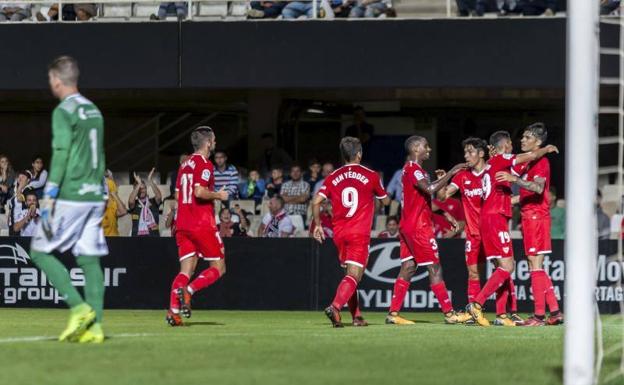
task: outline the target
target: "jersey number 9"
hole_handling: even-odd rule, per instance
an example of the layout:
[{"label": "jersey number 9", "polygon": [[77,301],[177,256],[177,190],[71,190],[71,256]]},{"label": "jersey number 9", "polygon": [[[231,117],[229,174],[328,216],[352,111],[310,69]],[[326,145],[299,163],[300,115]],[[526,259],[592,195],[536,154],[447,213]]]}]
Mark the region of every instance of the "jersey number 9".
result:
[{"label": "jersey number 9", "polygon": [[358,193],[356,189],[352,187],[346,187],[342,192],[342,203],[344,207],[349,209],[348,214],[347,212],[346,217],[352,217],[355,213],[357,209],[358,205]]}]

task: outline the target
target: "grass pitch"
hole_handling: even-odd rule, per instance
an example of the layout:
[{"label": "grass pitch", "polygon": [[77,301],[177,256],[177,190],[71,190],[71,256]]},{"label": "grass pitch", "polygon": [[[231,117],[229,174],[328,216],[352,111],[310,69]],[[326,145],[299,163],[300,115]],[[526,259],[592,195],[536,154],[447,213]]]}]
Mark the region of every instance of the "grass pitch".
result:
[{"label": "grass pitch", "polygon": [[[560,384],[562,376],[563,327],[523,328],[484,328],[459,325],[444,325],[440,313],[405,313],[408,318],[418,320],[417,326],[384,325],[384,313],[364,313],[372,326],[365,328],[332,329],[322,312],[194,311],[186,327],[172,328],[164,322],[165,311],[105,311],[104,330],[110,336],[103,345],[80,345],[53,341],[65,325],[67,314],[65,310],[1,309],[0,314],[0,384],[78,384],[83,385],[122,384],[269,384],[273,385],[340,384]],[[617,317],[602,317],[605,348],[621,343],[621,322]],[[605,357],[604,373],[612,372],[618,364],[620,351]],[[624,377],[610,382],[622,385]]]}]

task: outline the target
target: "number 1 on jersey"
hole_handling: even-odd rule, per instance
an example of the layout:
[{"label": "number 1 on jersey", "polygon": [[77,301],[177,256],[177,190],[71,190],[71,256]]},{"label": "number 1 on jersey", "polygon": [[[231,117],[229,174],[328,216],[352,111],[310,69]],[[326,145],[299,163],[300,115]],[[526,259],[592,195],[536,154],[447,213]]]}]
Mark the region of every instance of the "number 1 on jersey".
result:
[{"label": "number 1 on jersey", "polygon": [[356,189],[352,187],[346,187],[342,192],[342,203],[344,207],[349,209],[348,214],[347,212],[346,217],[352,217],[355,213],[357,209],[358,203],[358,193]]},{"label": "number 1 on jersey", "polygon": [[193,174],[182,174],[180,182],[181,183],[182,203],[185,204],[191,204],[192,202]]},{"label": "number 1 on jersey", "polygon": [[93,169],[97,169],[98,160],[97,145],[97,130],[96,128],[92,128],[89,132],[89,137],[91,146],[92,158],[92,167]]}]

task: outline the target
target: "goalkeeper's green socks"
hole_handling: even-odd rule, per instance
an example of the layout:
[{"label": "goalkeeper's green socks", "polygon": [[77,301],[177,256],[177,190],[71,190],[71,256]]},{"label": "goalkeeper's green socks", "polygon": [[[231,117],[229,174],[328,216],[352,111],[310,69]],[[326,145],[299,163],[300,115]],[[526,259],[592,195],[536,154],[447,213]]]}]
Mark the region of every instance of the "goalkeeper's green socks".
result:
[{"label": "goalkeeper's green socks", "polygon": [[74,286],[72,285],[70,276],[65,266],[53,255],[33,250],[31,253],[31,259],[36,266],[45,273],[48,279],[61,296],[65,297],[66,302],[70,308],[75,308],[85,303],[84,300]]},{"label": "goalkeeper's green socks", "polygon": [[101,323],[103,314],[104,288],[104,278],[100,263],[100,257],[90,256],[80,256],[76,258],[78,265],[82,268],[85,278],[85,284],[84,293],[86,302],[93,308],[96,313],[96,323]]}]

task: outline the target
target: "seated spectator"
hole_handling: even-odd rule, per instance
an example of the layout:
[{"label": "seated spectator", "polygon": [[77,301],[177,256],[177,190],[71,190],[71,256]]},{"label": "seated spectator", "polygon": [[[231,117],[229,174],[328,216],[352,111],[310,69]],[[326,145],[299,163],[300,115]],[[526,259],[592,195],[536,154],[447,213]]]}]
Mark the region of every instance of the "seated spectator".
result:
[{"label": "seated spectator", "polygon": [[26,193],[24,204],[20,204],[13,212],[13,232],[25,237],[33,236],[35,231],[37,218],[39,217],[40,213],[38,207],[38,200],[36,194],[31,191]]},{"label": "seated spectator", "polygon": [[329,175],[334,171],[334,166],[331,162],[328,162],[324,163],[321,170],[321,174],[322,178],[315,184],[312,195],[316,195],[322,186],[325,178]]},{"label": "seated spectator", "polygon": [[269,211],[263,218],[257,233],[259,237],[278,238],[290,237],[294,234],[295,229],[291,220],[284,209],[285,201],[279,196],[274,196],[269,201]]},{"label": "seated spectator", "polygon": [[556,12],[557,6],[557,0],[518,0],[518,7],[522,12],[523,16],[538,16],[542,15],[547,16],[554,16]]},{"label": "seated spectator", "polygon": [[[304,2],[300,1],[292,1],[287,4],[282,10],[282,15],[284,19],[296,19],[302,17],[308,18],[313,18],[313,5],[311,1]],[[317,2],[317,10],[321,9],[320,8],[320,2]]]},{"label": "seated spectator", "polygon": [[107,169],[105,173],[106,205],[102,221],[102,225],[105,236],[119,236],[118,223],[118,218],[127,214],[128,212],[124,204],[118,196],[118,189],[113,177],[113,173]]},{"label": "seated spectator", "polygon": [[334,17],[339,18],[344,18],[348,17],[353,6],[353,2],[348,0],[331,0],[329,4],[330,4]]},{"label": "seated spectator", "polygon": [[378,238],[398,238],[399,236],[399,221],[397,217],[395,216],[390,216],[387,218],[386,225],[386,230],[383,231],[378,234]]},{"label": "seated spectator", "polygon": [[229,200],[224,203],[229,207],[229,201],[238,198],[238,194],[239,174],[235,166],[227,164],[227,154],[223,151],[216,151],[214,156],[215,164],[214,173],[215,187],[215,191],[221,190],[223,187],[229,193]]},{"label": "seated spectator", "polygon": [[242,210],[238,205],[235,205],[234,210],[237,214],[233,215],[230,209],[222,208],[219,214],[219,224],[218,222],[219,233],[222,238],[246,236],[249,225],[245,215]]},{"label": "seated spectator", "polygon": [[378,17],[382,14],[389,8],[384,0],[358,0],[355,6],[354,5],[349,14],[349,18],[374,18]]},{"label": "seated spectator", "polygon": [[305,222],[307,211],[307,204],[310,197],[310,185],[303,180],[301,167],[297,165],[291,166],[290,180],[281,185],[280,195],[284,200],[286,204],[285,207],[286,212],[290,215],[301,215]]},{"label": "seated spectator", "polygon": [[476,1],[474,0],[456,0],[456,1],[458,16],[462,17],[463,16],[471,16],[476,15]]},{"label": "seated spectator", "polygon": [[21,210],[22,206],[25,202],[25,189],[29,181],[28,177],[29,173],[26,171],[21,171],[16,174],[15,182],[11,190],[13,190],[12,195],[8,202],[8,211],[7,215],[9,231],[9,236],[16,236],[20,234],[13,231],[13,226],[14,222],[15,212]]},{"label": "seated spectator", "polygon": [[[175,190],[176,186],[179,167],[178,166],[170,175],[169,185],[170,189],[170,195],[165,199],[174,199],[175,197]],[[180,155],[179,160],[179,166],[185,161],[188,159],[188,154],[184,153]]]},{"label": "seated spectator", "polygon": [[[134,188],[129,197],[128,202],[128,208],[132,218],[132,236],[159,236],[159,207],[162,202],[162,196],[158,187],[154,182],[152,178],[155,168],[149,174],[146,183],[134,172]],[[147,183],[154,194],[154,198],[149,198],[146,184]]]},{"label": "seated spectator", "polygon": [[5,213],[5,206],[9,199],[12,197],[14,180],[15,180],[15,173],[9,160],[7,156],[4,155],[0,155],[0,213]]},{"label": "seated spectator", "polygon": [[557,206],[557,199],[555,187],[551,187],[549,193],[549,198],[551,222],[551,239],[564,239],[565,235],[565,208]]},{"label": "seated spectator", "polygon": [[33,160],[31,166],[33,167],[27,171],[29,174],[29,179],[30,181],[26,188],[27,191],[34,191],[38,199],[41,199],[43,196],[43,192],[45,185],[47,181],[48,173],[44,168],[43,158],[37,155]]},{"label": "seated spectator", "polygon": [[266,189],[266,182],[260,178],[259,172],[255,170],[251,170],[249,174],[247,183],[241,184],[240,190],[240,194],[241,198],[246,199],[253,199],[257,205],[261,203],[265,193]]},{"label": "seated spectator", "polygon": [[26,3],[2,3],[0,6],[0,22],[9,21],[21,21],[24,19],[31,17],[31,5]]},{"label": "seated spectator", "polygon": [[[70,21],[74,20],[85,21],[89,20],[97,15],[97,3],[81,3],[79,4],[63,4],[62,19],[66,21]],[[58,20],[58,16],[59,12],[58,8],[58,4],[53,4],[49,9],[47,13],[47,17],[40,12],[38,12],[36,16],[38,21],[54,20]]]},{"label": "seated spectator", "polygon": [[257,19],[266,18],[275,18],[281,15],[282,10],[287,2],[279,1],[251,1],[250,6],[251,7],[248,12],[248,18],[253,18]]},{"label": "seated spectator", "polygon": [[[323,229],[324,234],[326,238],[333,238],[333,232],[332,211],[331,204],[329,200],[323,200],[320,207],[320,213],[321,225]],[[312,219],[310,226],[309,233],[312,238],[316,225],[315,221]]]},{"label": "seated spectator", "polygon": [[269,181],[266,186],[267,197],[271,198],[280,194],[282,184],[284,183],[283,173],[282,169],[279,165],[271,171],[271,177]]},{"label": "seated spectator", "polygon": [[311,159],[308,163],[308,171],[304,175],[304,179],[310,186],[310,191],[313,191],[315,185],[321,178],[321,164],[315,159]]},{"label": "seated spectator", "polygon": [[166,2],[160,4],[157,14],[153,14],[150,16],[150,20],[166,20],[167,16],[176,16],[179,21],[186,19],[188,9],[187,5],[189,4],[186,2]]},{"label": "seated spectator", "polygon": [[74,4],[74,10],[76,14],[76,19],[79,21],[85,21],[89,20],[97,15],[97,5],[94,3],[81,3],[79,4]]},{"label": "seated spectator", "polygon": [[266,133],[261,136],[261,143],[263,150],[256,162],[257,168],[260,172],[262,177],[266,179],[269,173],[274,169],[279,167],[282,168],[289,168],[292,162],[292,159],[284,149],[275,146],[273,135],[270,133]]}]

